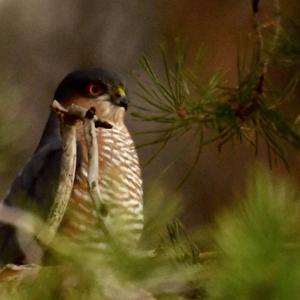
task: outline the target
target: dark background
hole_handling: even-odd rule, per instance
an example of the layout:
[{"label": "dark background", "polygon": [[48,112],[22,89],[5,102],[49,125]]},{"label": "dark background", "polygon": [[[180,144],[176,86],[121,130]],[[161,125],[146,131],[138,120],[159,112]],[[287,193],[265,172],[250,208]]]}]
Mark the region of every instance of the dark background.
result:
[{"label": "dark background", "polygon": [[[150,1],[132,0],[128,1],[74,0],[54,0],[36,1],[1,0],[0,5],[0,99],[1,103],[0,116],[0,196],[4,195],[12,180],[34,150],[38,142],[49,112],[49,105],[56,87],[65,74],[75,69],[93,66],[99,66],[119,72],[126,78],[128,89],[134,102],[140,101],[134,93],[138,88],[131,72],[142,72],[138,62],[144,52],[159,67],[159,46],[161,42],[172,42],[177,36],[184,37],[190,51],[195,51],[203,44],[206,55],[201,75],[204,81],[216,72],[221,71],[229,84],[234,86],[236,82],[237,53],[247,53],[249,36],[251,29],[251,2],[231,0],[176,0]],[[206,147],[196,169],[179,193],[186,208],[183,217],[186,223],[191,225],[213,220],[216,213],[229,205],[243,190],[248,171],[255,159],[253,151],[244,145],[225,146],[220,154],[214,146]],[[180,160],[159,180],[166,190],[164,201],[172,201],[174,189],[191,165],[196,149],[190,147],[184,151],[180,150],[182,144],[190,142],[188,136],[183,140],[172,143],[151,165],[143,170],[146,190],[152,183],[154,178],[161,174],[171,161],[179,155]],[[282,14],[297,19],[300,15],[300,5],[298,0],[281,0]],[[272,0],[261,1],[261,18],[267,21],[272,11]],[[128,113],[127,122],[131,132],[143,130],[148,126],[140,122],[134,122]],[[296,182],[298,158],[291,151],[289,157],[292,163],[290,175]],[[139,150],[142,163],[146,161],[153,149],[143,148]],[[274,170],[278,174],[288,174],[280,163]],[[264,162],[266,157],[265,148],[261,147],[258,159]],[[133,136],[139,144],[143,139]]]}]

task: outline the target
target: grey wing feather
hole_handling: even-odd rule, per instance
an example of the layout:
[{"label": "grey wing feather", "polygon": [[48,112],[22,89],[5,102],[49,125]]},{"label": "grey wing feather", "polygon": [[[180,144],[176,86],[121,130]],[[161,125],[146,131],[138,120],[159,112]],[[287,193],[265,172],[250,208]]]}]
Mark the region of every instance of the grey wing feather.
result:
[{"label": "grey wing feather", "polygon": [[[49,143],[45,143],[42,147],[38,148],[31,159],[16,178],[8,194],[3,201],[5,205],[22,209],[33,213],[44,219],[46,218],[51,208],[57,187],[60,168],[60,164],[62,152],[61,145],[61,141],[60,137],[50,139]],[[0,223],[0,264],[11,263],[19,263],[24,257],[17,240],[15,228],[6,224]],[[77,168],[80,164],[81,156],[81,148],[79,143],[77,143]]]},{"label": "grey wing feather", "polygon": [[43,216],[48,211],[52,201],[56,186],[59,172],[61,153],[61,144],[60,140],[55,140],[50,143],[45,145],[36,151],[30,160],[16,178],[7,196],[4,200],[5,205],[16,206],[22,209],[37,210],[39,215]]}]

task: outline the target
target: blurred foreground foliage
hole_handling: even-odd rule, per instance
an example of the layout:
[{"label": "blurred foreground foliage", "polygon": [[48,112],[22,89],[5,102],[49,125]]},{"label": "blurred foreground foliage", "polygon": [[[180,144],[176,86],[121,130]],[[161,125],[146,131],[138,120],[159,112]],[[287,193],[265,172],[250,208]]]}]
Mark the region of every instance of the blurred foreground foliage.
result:
[{"label": "blurred foreground foliage", "polygon": [[[164,201],[171,196],[166,194],[156,185],[146,198],[146,226],[143,238],[138,249],[125,249],[116,245],[101,253],[87,249],[59,235],[55,238],[49,251],[57,263],[37,267],[36,272],[14,281],[1,283],[0,299],[88,299],[219,299],[232,300],[237,299],[250,300],[259,299],[298,300],[300,292],[300,223],[299,196],[291,184],[281,179],[273,180],[267,171],[259,169],[250,176],[246,195],[239,200],[240,206],[233,211],[229,211],[218,218],[214,228],[201,228],[195,233],[187,234],[178,220],[180,209],[177,201]],[[283,114],[282,105],[293,100],[299,78],[300,44],[296,37],[282,30],[278,14],[272,27],[264,39],[263,28],[257,18],[259,1],[253,0],[254,45],[250,63],[244,66],[239,58],[237,86],[227,87],[218,75],[213,76],[206,84],[202,84],[196,71],[202,60],[196,59],[194,68],[188,68],[184,53],[178,53],[173,66],[166,51],[162,51],[164,79],[155,72],[148,58],[144,56],[142,63],[148,82],[138,79],[141,90],[139,96],[145,103],[136,105],[137,110],[133,115],[139,120],[159,124],[161,128],[140,132],[155,138],[146,144],[160,145],[150,161],[174,138],[178,139],[188,132],[193,131],[194,140],[197,144],[197,152],[193,167],[199,159],[203,146],[214,142],[220,151],[223,145],[233,140],[246,141],[258,152],[259,141],[263,141],[268,150],[270,165],[278,158],[286,163],[283,141],[299,149],[300,143],[296,119]],[[290,76],[285,88],[277,88],[269,72],[270,66],[287,66]]]},{"label": "blurred foreground foliage", "polygon": [[[267,170],[259,169],[250,178],[246,195],[240,202],[240,207],[219,217],[215,228],[206,231],[203,227],[197,234],[187,234],[177,220],[176,206],[162,205],[158,195],[150,193],[153,201],[157,200],[160,204],[149,210],[146,227],[146,235],[138,250],[114,247],[103,253],[91,251],[62,237],[56,237],[51,251],[58,264],[39,267],[36,273],[17,281],[1,283],[0,299],[148,299],[268,299],[299,299],[300,288],[299,284],[300,276],[300,221],[299,196],[290,183],[281,179],[273,180]],[[155,249],[149,247],[148,241],[157,241]]]},{"label": "blurred foreground foliage", "polygon": [[219,219],[219,229],[215,236],[217,247],[220,251],[221,255],[212,269],[208,290],[213,299],[299,299],[300,288],[299,284],[300,268],[300,262],[299,233],[300,229],[299,206],[299,197],[288,183],[281,180],[273,181],[265,171],[260,171],[251,179],[248,189],[248,193],[242,206],[235,214],[230,213]]}]

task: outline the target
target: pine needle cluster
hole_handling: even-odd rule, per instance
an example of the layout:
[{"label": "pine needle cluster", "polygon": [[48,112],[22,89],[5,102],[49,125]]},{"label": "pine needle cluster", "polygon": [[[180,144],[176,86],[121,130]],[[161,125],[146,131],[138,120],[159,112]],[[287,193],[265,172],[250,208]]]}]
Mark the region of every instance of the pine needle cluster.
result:
[{"label": "pine needle cluster", "polygon": [[[215,144],[220,151],[225,144],[234,141],[245,142],[253,147],[256,155],[259,149],[259,143],[265,145],[267,149],[270,165],[279,158],[287,166],[285,151],[285,145],[291,145],[298,150],[300,146],[300,138],[294,118],[284,113],[282,107],[289,104],[295,97],[295,92],[299,79],[299,41],[299,27],[294,24],[293,35],[283,28],[278,1],[274,1],[274,8],[275,12],[271,24],[267,27],[259,21],[260,8],[259,1],[252,1],[253,23],[253,30],[251,37],[253,51],[247,59],[249,63],[244,64],[238,56],[237,85],[233,87],[226,85],[220,76],[214,75],[207,83],[203,83],[199,74],[196,70],[201,68],[202,59],[197,56],[194,60],[195,67],[191,68],[186,53],[180,50],[175,57],[175,61],[171,62],[166,50],[162,48],[162,62],[164,73],[156,72],[149,59],[144,56],[141,60],[141,65],[144,71],[143,78],[137,78],[140,89],[138,93],[139,102],[133,115],[138,121],[151,122],[156,125],[160,124],[159,129],[143,131],[139,134],[149,135],[151,140],[140,146],[151,145],[159,145],[156,153],[160,152],[168,143],[172,139],[178,139],[186,133],[193,132],[193,140],[198,150],[195,159],[195,164],[198,160],[203,147],[209,144]],[[273,69],[279,65],[289,68],[289,79],[285,86],[278,88],[273,79]]]},{"label": "pine needle cluster", "polygon": [[[148,219],[146,229],[147,235],[138,250],[111,247],[109,251],[103,252],[87,250],[84,245],[76,244],[62,236],[56,237],[49,251],[57,263],[39,266],[35,273],[25,275],[17,281],[1,282],[0,299],[85,299],[89,300],[100,299],[192,299],[260,299],[297,300],[300,292],[299,282],[300,278],[300,218],[299,195],[291,184],[281,179],[274,180],[266,170],[258,169],[250,178],[246,195],[237,209],[229,211],[218,218],[217,227],[206,232],[202,229],[200,234],[187,234],[180,222],[176,221],[176,208],[169,208],[175,214],[168,214],[168,206],[158,206],[149,214],[157,216],[155,227],[151,215]],[[209,236],[211,248],[204,251],[203,235]],[[154,247],[149,249],[149,240]],[[161,199],[155,198],[161,203]]]}]

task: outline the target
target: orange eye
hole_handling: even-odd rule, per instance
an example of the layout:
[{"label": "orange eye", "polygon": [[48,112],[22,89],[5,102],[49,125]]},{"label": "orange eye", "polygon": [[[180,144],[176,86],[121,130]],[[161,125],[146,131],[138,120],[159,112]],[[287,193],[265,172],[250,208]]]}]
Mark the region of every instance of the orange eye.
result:
[{"label": "orange eye", "polygon": [[94,97],[99,96],[99,95],[104,93],[104,89],[101,85],[93,83],[92,83],[87,86],[87,91],[89,95],[89,96]]}]

